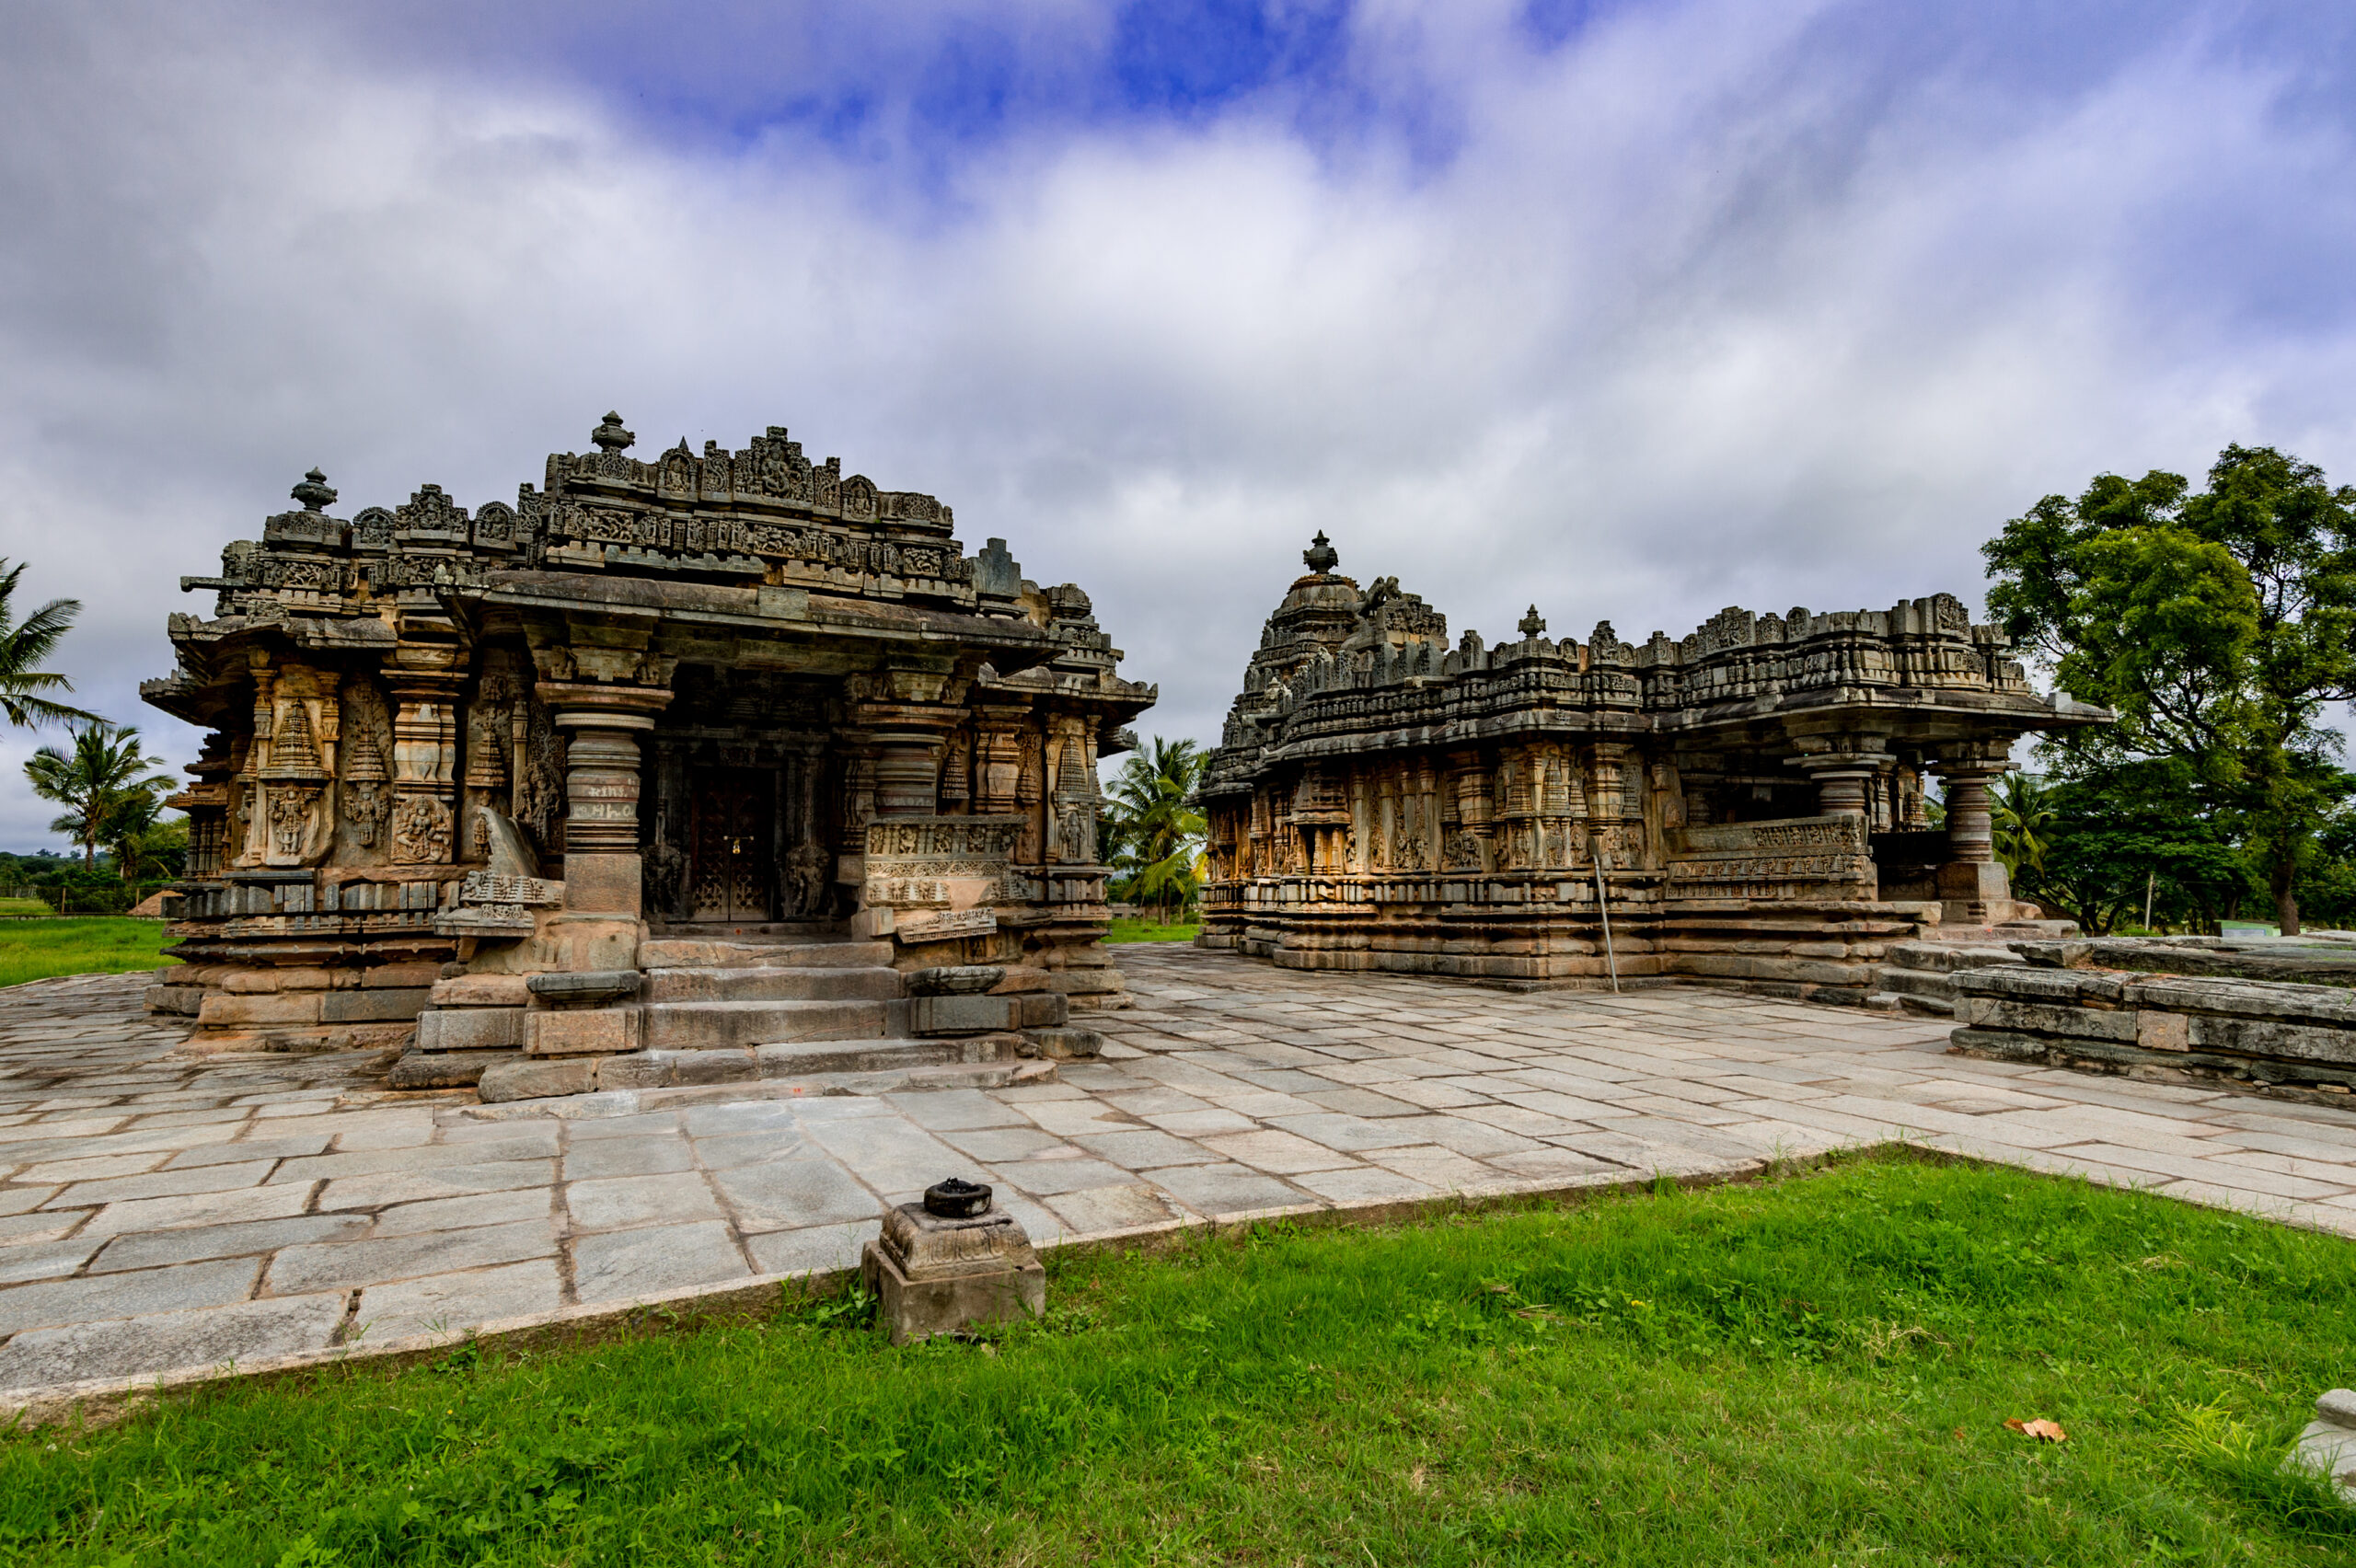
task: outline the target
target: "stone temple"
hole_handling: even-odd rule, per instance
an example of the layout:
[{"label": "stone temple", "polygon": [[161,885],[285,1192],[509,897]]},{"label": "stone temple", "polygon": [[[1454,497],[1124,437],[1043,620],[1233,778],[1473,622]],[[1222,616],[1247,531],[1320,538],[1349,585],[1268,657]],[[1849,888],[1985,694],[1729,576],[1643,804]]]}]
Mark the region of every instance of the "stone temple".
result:
[{"label": "stone temple", "polygon": [[1092,1033],[1067,1027],[1069,1010],[1126,1006],[1121,978],[1099,945],[1109,920],[1096,833],[1098,758],[1134,744],[1125,726],[1154,701],[1154,687],[1127,681],[1083,591],[1028,582],[1000,539],[965,555],[946,505],[814,462],[777,426],[739,450],[680,444],[641,462],[618,416],[607,415],[586,453],[550,455],[541,485],[468,512],[431,484],[399,506],[330,515],[336,494],[315,470],[254,541],[228,546],[219,576],[182,582],[219,595],[213,617],[172,617],[177,672],[142,687],[146,701],[212,732],[182,794],[193,846],[175,951],[187,964],[150,1004],[194,1018],[199,1049],[414,1043],[392,1081],[416,1087],[479,1081],[484,1099],[838,1070],[913,1069],[1085,1050]]},{"label": "stone temple", "polygon": [[[1585,642],[1549,640],[1533,605],[1515,640],[1489,647],[1470,631],[1450,647],[1443,616],[1386,577],[1361,590],[1321,533],[1263,633],[1202,787],[1211,867],[1201,941],[1300,968],[1394,970],[1538,986],[1684,977],[1832,1001],[1864,1000],[1888,947],[1946,926],[1981,928],[2036,918],[2035,906],[2015,905],[1992,847],[1988,788],[2021,735],[2108,721],[2108,711],[2033,692],[1998,630],[1974,624],[1951,594],[1904,601],[1888,611],[1763,615],[1728,608],[1689,637],[1629,645],[1603,622]],[[1924,799],[1928,778],[1945,783],[1946,827],[1934,830]]]}]

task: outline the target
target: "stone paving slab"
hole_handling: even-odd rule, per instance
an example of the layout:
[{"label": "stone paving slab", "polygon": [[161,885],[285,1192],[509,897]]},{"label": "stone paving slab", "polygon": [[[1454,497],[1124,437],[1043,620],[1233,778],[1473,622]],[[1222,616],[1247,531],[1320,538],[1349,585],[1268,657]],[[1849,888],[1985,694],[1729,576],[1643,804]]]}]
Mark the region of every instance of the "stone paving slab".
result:
[{"label": "stone paving slab", "polygon": [[371,1055],[181,1056],[181,1032],[141,1014],[142,975],[36,982],[0,992],[0,1401],[61,1384],[359,1348],[394,1339],[591,1312],[602,1304],[722,1292],[853,1263],[885,1206],[951,1173],[986,1180],[1043,1245],[1247,1217],[1750,1171],[1765,1161],[1891,1140],[2111,1182],[2356,1236],[2356,1109],[1948,1055],[1946,1024],[1683,987],[1511,995],[1410,977],[1297,974],[1191,948],[1132,947],[1118,954],[1138,1007],[1091,1020],[1109,1040],[1103,1060],[1067,1065],[1060,1081],[863,1098],[747,1099],[743,1089],[674,1090],[484,1109],[463,1091],[391,1094]]}]

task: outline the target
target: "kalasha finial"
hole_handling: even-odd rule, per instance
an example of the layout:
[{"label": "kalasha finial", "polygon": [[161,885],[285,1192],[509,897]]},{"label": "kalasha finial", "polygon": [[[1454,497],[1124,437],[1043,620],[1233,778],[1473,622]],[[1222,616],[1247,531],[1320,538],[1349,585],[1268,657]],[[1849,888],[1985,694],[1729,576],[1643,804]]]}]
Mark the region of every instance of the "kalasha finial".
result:
[{"label": "kalasha finial", "polygon": [[308,512],[321,512],[338,499],[338,491],[326,484],[324,472],[315,467],[306,474],[303,480],[293,487],[289,494]]},{"label": "kalasha finial", "polygon": [[1526,640],[1534,639],[1546,629],[1546,622],[1539,615],[1533,603],[1517,627]]},{"label": "kalasha finial", "polygon": [[1338,562],[1338,554],[1331,546],[1325,535],[1321,529],[1314,536],[1311,548],[1303,553],[1303,560],[1313,571],[1322,575],[1330,573]]},{"label": "kalasha finial", "polygon": [[618,411],[609,411],[592,434],[592,441],[603,451],[609,453],[619,453],[633,444],[636,438],[634,433],[624,428]]}]

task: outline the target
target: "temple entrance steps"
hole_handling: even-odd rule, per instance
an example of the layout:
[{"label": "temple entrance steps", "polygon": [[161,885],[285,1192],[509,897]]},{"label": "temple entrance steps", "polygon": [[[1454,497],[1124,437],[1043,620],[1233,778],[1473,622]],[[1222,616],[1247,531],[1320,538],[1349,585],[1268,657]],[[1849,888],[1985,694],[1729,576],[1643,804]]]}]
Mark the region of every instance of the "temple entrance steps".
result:
[{"label": "temple entrance steps", "polygon": [[736,1084],[752,1092],[870,1094],[1055,1081],[1054,1057],[1092,1055],[1101,1043],[1091,1032],[1068,1028],[1066,998],[1052,990],[1005,997],[984,994],[1004,973],[992,966],[944,967],[918,972],[915,996],[909,977],[892,966],[892,942],[847,940],[839,930],[682,932],[675,928],[640,942],[635,999],[622,1004],[634,1047],[594,1059],[517,1056],[479,1069],[478,1090],[486,1104],[558,1097],[715,1090]]},{"label": "temple entrance steps", "polygon": [[1940,1017],[1953,1017],[1955,1009],[1954,974],[1963,970],[2020,963],[2019,955],[2008,945],[1969,945],[1956,941],[1926,940],[1893,944],[1888,961],[1876,972],[1876,990],[1865,1005],[1888,1010],[1901,1010]]},{"label": "temple entrance steps", "polygon": [[646,977],[641,1042],[648,1051],[731,1050],[833,1042],[873,1042],[908,1035],[909,1009],[904,978],[891,966],[892,944],[791,936],[745,939],[732,940],[665,937],[641,942],[639,961]]},{"label": "temple entrance steps", "polygon": [[791,968],[843,969],[890,968],[894,949],[889,941],[855,941],[838,936],[760,936],[732,933],[729,937],[708,937],[673,933],[650,938],[640,944],[639,962],[641,969]]},{"label": "temple entrance steps", "polygon": [[641,1039],[646,1049],[699,1049],[746,1047],[803,1042],[868,1041],[907,1034],[909,1009],[905,999],[763,1000],[651,1002],[642,1009]]}]

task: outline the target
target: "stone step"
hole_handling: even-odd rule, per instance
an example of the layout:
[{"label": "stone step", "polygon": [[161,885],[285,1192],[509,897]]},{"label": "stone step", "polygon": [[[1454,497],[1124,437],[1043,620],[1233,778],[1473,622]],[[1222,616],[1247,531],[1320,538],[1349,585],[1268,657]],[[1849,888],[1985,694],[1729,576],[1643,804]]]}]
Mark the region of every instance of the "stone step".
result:
[{"label": "stone step", "polygon": [[1895,944],[1888,950],[1891,965],[1896,969],[1948,973],[1963,969],[2022,963],[2020,955],[2004,944],[1979,946],[1931,941],[1911,941]]},{"label": "stone step", "polygon": [[901,974],[888,967],[760,966],[663,968],[647,970],[646,997],[652,1002],[856,1000],[893,1000],[907,994]]},{"label": "stone step", "polygon": [[1876,984],[1881,990],[1896,994],[1907,994],[1951,999],[1954,992],[1952,973],[1899,968],[1884,966],[1876,972]]},{"label": "stone step", "polygon": [[664,937],[647,940],[640,944],[639,963],[642,969],[667,968],[750,967],[849,968],[890,967],[894,947],[889,941],[812,940],[748,941]]},{"label": "stone step", "polygon": [[802,1041],[862,1041],[906,1034],[910,1005],[905,1000],[745,1000],[655,1003],[644,1007],[641,1043],[647,1049],[681,1050],[744,1047]]},{"label": "stone step", "polygon": [[598,1089],[653,1089],[719,1083],[807,1078],[820,1075],[884,1073],[947,1066],[967,1066],[1019,1059],[1022,1038],[1009,1035],[958,1039],[884,1039],[852,1041],[810,1041],[737,1049],[653,1050],[604,1059],[597,1067]]},{"label": "stone step", "polygon": [[800,1077],[646,1090],[602,1090],[535,1098],[509,1095],[490,1097],[481,1104],[455,1108],[451,1113],[471,1121],[500,1122],[532,1119],[594,1120],[677,1106],[853,1095],[865,1096],[955,1089],[990,1089],[1058,1082],[1057,1065],[1050,1061],[1010,1059],[991,1062],[896,1066],[879,1071],[813,1073]]}]

